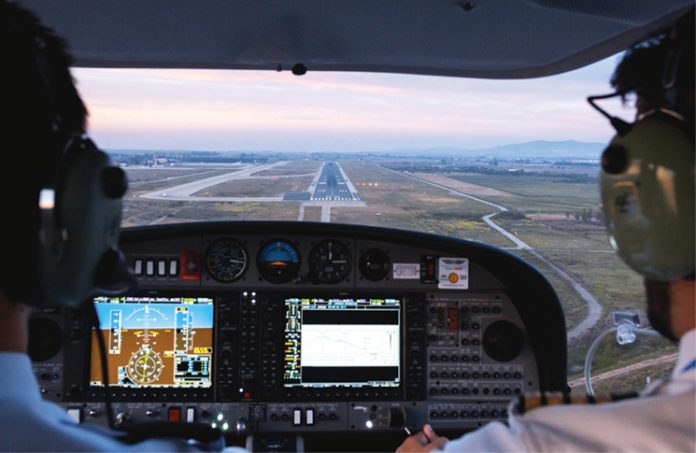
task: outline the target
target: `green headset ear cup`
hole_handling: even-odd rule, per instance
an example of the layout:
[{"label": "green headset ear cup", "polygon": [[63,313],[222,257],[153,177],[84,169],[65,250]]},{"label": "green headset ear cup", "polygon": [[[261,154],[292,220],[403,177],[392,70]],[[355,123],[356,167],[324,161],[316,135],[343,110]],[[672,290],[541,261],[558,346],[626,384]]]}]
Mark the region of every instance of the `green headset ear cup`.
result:
[{"label": "green headset ear cup", "polygon": [[66,151],[59,172],[59,179],[56,185],[53,232],[52,236],[57,239],[39,247],[39,271],[45,303],[53,305],[74,305],[79,304],[98,290],[95,275],[102,256],[109,251],[116,250],[119,236],[122,208],[121,198],[107,193],[104,186],[104,174],[113,167],[108,155],[96,148],[90,140],[79,139]]},{"label": "green headset ear cup", "polygon": [[636,122],[627,135],[614,137],[606,150],[624,149],[626,156],[625,167],[619,172],[611,171],[618,166],[603,166],[600,176],[600,189],[607,228],[610,242],[627,265],[644,276],[655,280],[668,281],[683,277],[694,271],[695,249],[694,207],[695,199],[695,170],[693,141],[688,137],[679,121],[665,114],[654,114]]}]

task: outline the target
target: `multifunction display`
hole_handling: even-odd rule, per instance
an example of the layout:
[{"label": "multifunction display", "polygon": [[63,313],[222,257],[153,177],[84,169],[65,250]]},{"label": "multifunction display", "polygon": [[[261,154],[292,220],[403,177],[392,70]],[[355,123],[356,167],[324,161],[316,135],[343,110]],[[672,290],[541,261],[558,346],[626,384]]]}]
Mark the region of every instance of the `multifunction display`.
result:
[{"label": "multifunction display", "polygon": [[287,298],[285,302],[286,317],[284,340],[284,387],[324,388],[337,387],[363,388],[396,387],[400,386],[400,371],[401,343],[400,339],[401,305],[399,299],[379,298],[350,299],[346,298]]},{"label": "multifunction display", "polygon": [[[212,385],[213,330],[214,308],[213,299],[208,297],[96,297],[94,301],[106,347],[107,362],[109,370],[109,386],[153,388],[158,387],[183,388],[206,388]],[[92,331],[90,382],[91,386],[103,386],[102,376],[96,331]]]}]

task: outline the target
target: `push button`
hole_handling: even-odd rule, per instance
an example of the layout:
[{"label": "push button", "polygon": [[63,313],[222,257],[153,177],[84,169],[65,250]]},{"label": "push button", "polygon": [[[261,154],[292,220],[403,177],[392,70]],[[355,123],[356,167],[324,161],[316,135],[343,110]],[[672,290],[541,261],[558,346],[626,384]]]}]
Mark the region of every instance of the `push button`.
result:
[{"label": "push button", "polygon": [[136,259],[134,262],[134,275],[139,276],[143,274],[143,260],[141,259]]},{"label": "push button", "polygon": [[170,407],[168,410],[168,420],[169,422],[178,423],[181,421],[181,408],[179,407]]},{"label": "push button", "polygon": [[302,422],[302,413],[301,409],[294,409],[293,412],[293,419],[292,421],[294,426],[300,426]]}]

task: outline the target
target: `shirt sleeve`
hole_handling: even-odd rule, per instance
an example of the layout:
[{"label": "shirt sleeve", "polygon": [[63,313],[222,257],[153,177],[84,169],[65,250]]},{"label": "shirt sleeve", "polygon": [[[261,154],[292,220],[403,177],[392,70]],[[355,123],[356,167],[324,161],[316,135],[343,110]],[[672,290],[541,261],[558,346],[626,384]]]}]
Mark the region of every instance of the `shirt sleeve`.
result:
[{"label": "shirt sleeve", "polygon": [[525,437],[523,432],[515,427],[509,427],[502,423],[498,422],[491,422],[479,429],[469,433],[457,439],[451,440],[444,446],[443,451],[448,452],[519,452],[534,451],[528,445],[528,441]]},{"label": "shirt sleeve", "polygon": [[0,352],[0,421],[0,451],[37,451],[106,452],[110,451],[125,452],[196,452],[223,451],[231,453],[241,453],[247,451],[238,447],[224,447],[224,441],[212,442],[204,444],[175,438],[151,439],[136,443],[124,443],[119,440],[120,435],[104,426],[88,423],[78,424],[58,405],[41,399],[37,382],[33,374],[29,358],[26,354]]}]

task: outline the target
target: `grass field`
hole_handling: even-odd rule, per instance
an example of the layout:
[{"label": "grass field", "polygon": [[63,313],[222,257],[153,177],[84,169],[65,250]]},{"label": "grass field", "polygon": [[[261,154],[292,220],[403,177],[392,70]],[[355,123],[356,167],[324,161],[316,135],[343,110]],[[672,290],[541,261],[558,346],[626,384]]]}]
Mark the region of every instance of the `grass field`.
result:
[{"label": "grass field", "polygon": [[446,175],[452,178],[474,184],[490,187],[513,194],[514,198],[506,197],[483,196],[484,199],[504,205],[525,213],[534,213],[539,212],[564,214],[568,211],[575,211],[581,209],[596,209],[599,204],[599,191],[596,183],[569,183],[556,176],[536,176],[514,173],[504,175],[455,174]]},{"label": "grass field", "polygon": [[212,186],[191,195],[194,196],[227,197],[273,197],[281,196],[288,192],[299,192],[306,191],[312,181],[313,177],[309,176],[289,177],[291,178],[279,177],[251,178],[234,180]]},{"label": "grass field", "polygon": [[[143,170],[143,171],[128,169],[127,173],[129,180],[129,189],[128,196],[133,197],[139,194],[186,183],[196,181],[203,178],[211,177],[231,172],[230,168],[222,169],[199,169],[184,173],[167,174],[167,177],[159,172],[167,172],[170,170]],[[150,175],[150,179],[145,179],[146,175]]]},{"label": "grass field", "polygon": [[275,167],[271,169],[255,173],[253,173],[253,176],[272,176],[295,175],[299,175],[315,173],[321,169],[323,162],[321,161],[307,160],[298,160],[294,161],[290,161],[283,165]]},{"label": "grass field", "polygon": [[304,210],[304,214],[303,221],[317,222],[321,221],[321,215],[322,211],[321,207],[317,206],[305,206]]},{"label": "grass field", "polygon": [[124,209],[123,226],[131,226],[169,223],[176,223],[210,221],[238,221],[265,220],[266,219],[296,221],[299,213],[299,204],[290,202],[244,203],[196,202],[169,201],[138,199],[129,199],[124,201]]},{"label": "grass field", "polygon": [[355,223],[391,227],[428,232],[502,246],[508,245],[508,241],[498,233],[492,230],[481,220],[482,216],[492,212],[491,208],[468,199],[447,194],[444,190],[417,181],[384,169],[370,162],[340,161],[341,165],[356,188],[361,198],[368,206],[364,208],[342,208],[336,209],[334,220],[341,223]]}]

